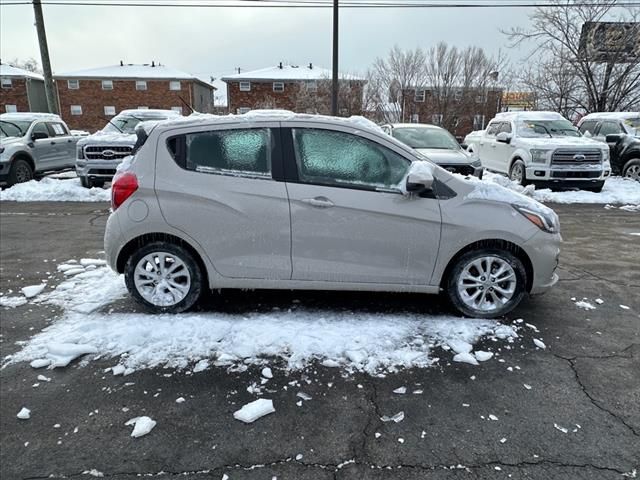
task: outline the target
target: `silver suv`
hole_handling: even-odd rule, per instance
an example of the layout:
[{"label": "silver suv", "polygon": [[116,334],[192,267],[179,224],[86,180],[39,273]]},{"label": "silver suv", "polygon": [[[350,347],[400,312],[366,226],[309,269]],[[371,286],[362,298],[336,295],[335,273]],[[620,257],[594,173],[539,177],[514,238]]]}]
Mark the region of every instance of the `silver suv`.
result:
[{"label": "silver suv", "polygon": [[550,209],[529,198],[493,184],[458,178],[427,160],[416,151],[389,136],[365,119],[348,119],[272,112],[220,117],[204,115],[156,124],[149,133],[139,129],[141,147],[132,159],[124,162],[112,185],[112,209],[105,233],[105,250],[110,267],[125,275],[126,285],[135,299],[154,312],[180,312],[192,307],[206,289],[241,288],[344,290],[445,293],[457,310],[465,315],[482,318],[501,316],[512,310],[527,293],[540,294],[555,284],[560,241],[557,215]]}]

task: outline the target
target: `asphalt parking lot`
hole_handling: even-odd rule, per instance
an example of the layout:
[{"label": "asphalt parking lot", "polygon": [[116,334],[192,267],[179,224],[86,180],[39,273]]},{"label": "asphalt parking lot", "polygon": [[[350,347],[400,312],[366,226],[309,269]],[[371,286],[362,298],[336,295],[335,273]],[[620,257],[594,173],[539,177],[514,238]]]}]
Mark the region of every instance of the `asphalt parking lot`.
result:
[{"label": "asphalt parking lot", "polygon": [[[610,479],[637,478],[640,461],[640,236],[640,212],[575,205],[552,205],[560,216],[565,244],[561,256],[560,282],[549,294],[525,301],[505,322],[520,317],[537,326],[548,348],[536,350],[529,331],[523,330],[513,349],[501,351],[501,359],[476,366],[443,362],[432,368],[406,370],[381,378],[315,365],[301,372],[276,371],[269,384],[276,412],[248,426],[233,419],[232,412],[254,398],[245,388],[260,375],[254,366],[238,374],[214,367],[197,375],[162,368],[142,370],[122,378],[103,372],[115,362],[106,358],[57,370],[35,371],[27,363],[5,364],[0,372],[0,477],[4,479],[90,478],[92,468],[106,478],[131,479],[146,475],[163,479],[416,479]],[[3,202],[0,206],[0,292],[39,282],[47,266],[42,259],[59,260],[99,255],[108,208],[105,204]],[[304,293],[295,295],[304,304],[357,310],[438,313],[448,309],[438,298],[410,295]],[[58,311],[50,305],[30,305],[0,310],[1,357],[14,354],[29,337],[54,321]],[[242,309],[286,307],[293,298],[290,292],[225,292],[207,299],[201,309]],[[133,440],[123,424],[134,413],[152,415],[159,425],[147,436]],[[580,310],[571,299],[604,299],[595,311]],[[295,388],[283,388],[295,380],[312,399],[298,407]],[[393,390],[402,385],[423,390],[421,395],[395,395]],[[18,420],[15,415],[26,402],[33,413],[29,421]],[[379,417],[405,411],[404,421],[383,423]],[[52,379],[36,388],[32,386],[41,372]],[[136,309],[128,299],[112,308]]]}]

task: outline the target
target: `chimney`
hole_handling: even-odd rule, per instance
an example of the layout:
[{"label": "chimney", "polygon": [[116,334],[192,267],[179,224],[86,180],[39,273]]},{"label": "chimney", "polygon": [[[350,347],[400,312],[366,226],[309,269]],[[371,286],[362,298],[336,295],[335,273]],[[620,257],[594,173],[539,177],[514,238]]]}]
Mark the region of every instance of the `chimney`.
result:
[{"label": "chimney", "polygon": [[279,69],[283,69],[283,65],[281,61],[279,64]]},{"label": "chimney", "polygon": [[151,66],[154,67],[155,67],[155,62],[153,59],[152,62]]},{"label": "chimney", "polygon": [[313,69],[313,64],[311,63],[309,63],[309,67],[307,68],[312,69]]},{"label": "chimney", "polygon": [[242,73],[241,72],[241,68],[240,67],[236,67],[238,68],[236,69],[238,74]]},{"label": "chimney", "polygon": [[124,66],[123,62],[124,61],[120,60],[120,66]]}]

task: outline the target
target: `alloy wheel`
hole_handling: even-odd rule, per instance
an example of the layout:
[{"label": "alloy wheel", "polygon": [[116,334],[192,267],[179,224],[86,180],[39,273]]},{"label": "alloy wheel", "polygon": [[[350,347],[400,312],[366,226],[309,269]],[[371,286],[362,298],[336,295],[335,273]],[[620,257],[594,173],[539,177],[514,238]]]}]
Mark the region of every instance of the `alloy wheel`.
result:
[{"label": "alloy wheel", "polygon": [[499,309],[511,300],[516,292],[517,280],[516,274],[512,266],[505,260],[496,256],[486,256],[471,260],[462,270],[457,282],[458,294],[463,303],[468,307],[478,311],[489,312]]},{"label": "alloy wheel", "polygon": [[625,172],[624,178],[628,178],[633,179],[633,180],[640,181],[640,164],[636,164],[629,166]]},{"label": "alloy wheel", "polygon": [[160,307],[169,307],[177,304],[187,296],[191,287],[191,276],[185,262],[175,255],[167,252],[158,251],[145,255],[137,264],[134,271],[134,281],[135,287],[139,293],[147,302]]}]

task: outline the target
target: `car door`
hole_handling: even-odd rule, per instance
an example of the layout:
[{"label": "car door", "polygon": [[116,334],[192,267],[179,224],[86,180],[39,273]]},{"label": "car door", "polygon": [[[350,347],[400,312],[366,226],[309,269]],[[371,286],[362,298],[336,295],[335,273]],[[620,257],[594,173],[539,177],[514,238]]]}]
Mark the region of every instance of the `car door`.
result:
[{"label": "car door", "polygon": [[[495,162],[494,169],[499,172],[508,173],[511,158],[514,148],[511,143],[508,144],[495,140],[492,146],[493,152],[491,156]],[[499,124],[498,133],[505,133],[509,135],[513,138],[512,127],[511,122],[503,122]]]},{"label": "car door", "polygon": [[501,122],[491,121],[484,133],[481,136],[478,143],[478,152],[482,165],[489,170],[496,170],[497,163],[495,156],[495,138],[499,129]]},{"label": "car door", "polygon": [[45,122],[35,122],[31,128],[31,137],[35,134],[46,135],[45,138],[32,139],[33,147],[33,152],[35,163],[35,171],[44,171],[54,168],[56,161],[55,139],[51,138],[49,130]]},{"label": "car door", "polygon": [[598,132],[594,138],[599,141],[606,143],[606,136],[612,134],[620,134],[625,133],[625,131],[618,121],[612,120],[606,120],[601,123]]},{"label": "car door", "polygon": [[61,168],[70,167],[75,164],[75,145],[76,141],[64,124],[57,122],[46,122],[51,136],[55,142],[55,153],[56,157],[55,164],[55,168]]},{"label": "car door", "polygon": [[395,151],[391,144],[384,145],[375,137],[354,129],[307,123],[303,126],[294,122],[283,122],[283,140],[283,145],[290,141],[290,147],[283,150],[291,212],[293,279],[303,281],[321,281],[376,284],[404,284],[427,285],[430,279],[439,248],[441,222],[440,207],[437,199],[402,195],[398,188],[410,164],[409,158]]},{"label": "car door", "polygon": [[161,211],[168,224],[184,232],[197,242],[208,255],[217,272],[224,277],[262,279],[291,279],[291,250],[289,205],[285,183],[274,179],[272,173],[281,164],[277,123],[248,128],[240,125],[225,125],[213,130],[209,127],[182,129],[177,133],[163,133],[158,143],[156,157],[156,170],[163,173],[156,177],[155,187]]}]

